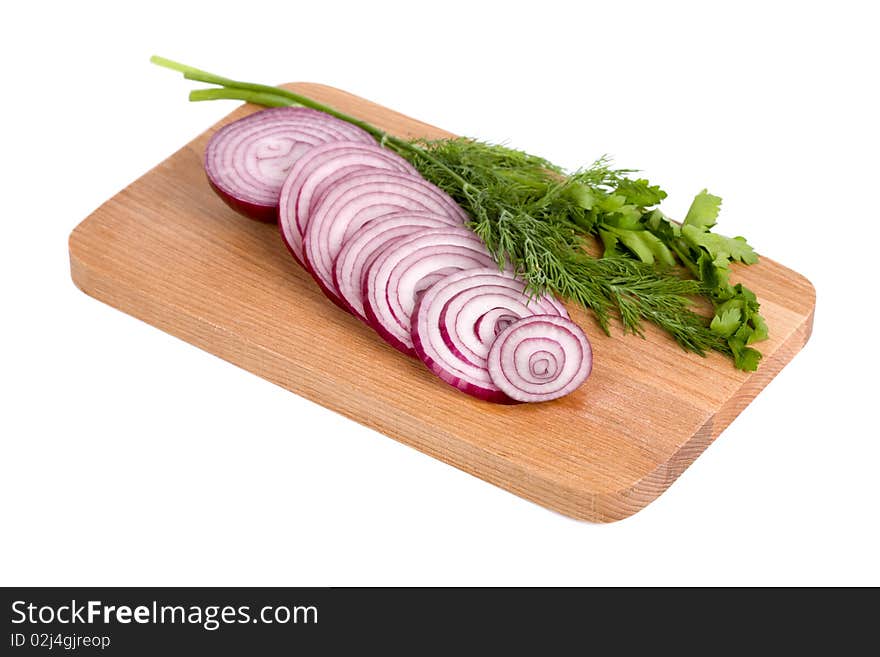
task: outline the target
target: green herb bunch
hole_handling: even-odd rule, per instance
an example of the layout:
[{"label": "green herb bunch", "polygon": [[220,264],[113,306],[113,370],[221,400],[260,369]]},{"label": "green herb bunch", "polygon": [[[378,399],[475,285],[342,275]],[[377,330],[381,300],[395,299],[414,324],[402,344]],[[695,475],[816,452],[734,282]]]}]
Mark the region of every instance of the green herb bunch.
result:
[{"label": "green herb bunch", "polygon": [[[470,225],[499,263],[511,263],[534,294],[551,293],[592,310],[603,329],[609,333],[612,317],[618,317],[625,331],[641,335],[644,320],[658,325],[685,349],[701,354],[714,350],[731,356],[739,369],[755,371],[762,355],[750,345],[768,337],[755,294],[740,284],[729,283],[730,263],[756,263],[758,257],[743,237],[728,238],[713,232],[722,200],[704,190],[697,195],[682,223],[673,222],[657,208],[667,193],[643,179],[631,177],[632,170],[612,169],[604,158],[585,169],[570,173],[542,158],[507,147],[469,139],[405,140],[294,92],[282,88],[231,80],[155,56],[152,62],[183,73],[186,78],[218,86],[190,92],[190,100],[238,99],[267,106],[305,106],[322,111],[365,129],[383,145],[402,155],[427,179],[451,195],[471,216]],[[710,319],[695,311],[694,299],[702,295],[711,303],[715,313]],[[600,258],[589,255],[588,248],[597,238],[605,251]]]}]

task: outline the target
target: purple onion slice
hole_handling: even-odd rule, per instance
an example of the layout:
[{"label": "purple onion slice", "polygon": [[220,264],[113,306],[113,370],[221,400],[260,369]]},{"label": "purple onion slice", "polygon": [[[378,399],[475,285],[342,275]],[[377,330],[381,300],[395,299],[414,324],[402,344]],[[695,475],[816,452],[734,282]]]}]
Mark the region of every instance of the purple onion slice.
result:
[{"label": "purple onion slice", "polygon": [[278,222],[282,237],[291,253],[299,262],[303,262],[302,235],[307,224],[313,202],[319,199],[341,178],[353,172],[368,169],[385,169],[417,175],[416,170],[400,156],[375,144],[346,141],[338,141],[316,146],[305,154],[293,165],[281,188],[279,203]]},{"label": "purple onion slice", "polygon": [[463,227],[449,227],[441,228],[425,228],[396,241],[380,254],[365,273],[362,283],[364,310],[368,323],[390,344],[407,355],[416,356],[411,337],[412,312],[419,297],[435,283],[448,275],[462,270],[493,267],[494,261],[479,238],[471,231]]},{"label": "purple onion slice", "polygon": [[397,211],[419,211],[442,215],[460,223],[467,221],[467,215],[451,198],[434,185],[415,175],[390,171],[352,173],[336,183],[313,208],[304,235],[304,263],[325,293],[335,302],[342,305],[340,296],[333,286],[333,265],[344,243],[374,218]]},{"label": "purple onion slice", "polygon": [[411,334],[415,351],[428,368],[449,384],[480,399],[503,403],[515,401],[493,382],[489,374],[487,363],[488,353],[497,336],[519,319],[538,314],[568,317],[560,303],[549,296],[529,297],[522,281],[507,271],[499,271],[496,267],[466,270],[447,276],[426,291],[419,301],[412,317]]},{"label": "purple onion slice", "polygon": [[580,327],[569,319],[553,315],[537,315],[517,320],[499,333],[488,352],[488,372],[493,383],[511,399],[522,402],[536,402],[552,400],[568,394],[580,386],[588,377],[592,368],[592,352],[590,342]]},{"label": "purple onion slice", "polygon": [[367,322],[364,308],[362,282],[364,275],[376,258],[392,243],[425,228],[441,228],[453,225],[455,221],[446,216],[421,212],[405,211],[384,215],[373,220],[354,235],[343,246],[334,263],[333,278],[334,288],[351,312]]}]

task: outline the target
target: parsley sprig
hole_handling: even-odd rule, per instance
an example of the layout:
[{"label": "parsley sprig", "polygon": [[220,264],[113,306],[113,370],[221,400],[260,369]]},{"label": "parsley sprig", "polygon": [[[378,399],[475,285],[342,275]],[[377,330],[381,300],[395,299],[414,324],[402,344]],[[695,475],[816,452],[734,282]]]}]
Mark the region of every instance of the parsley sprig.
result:
[{"label": "parsley sprig", "polygon": [[[641,334],[643,321],[655,323],[685,349],[701,354],[714,350],[731,356],[739,369],[755,371],[762,355],[752,345],[768,336],[755,294],[741,284],[730,284],[730,263],[753,264],[759,258],[743,237],[728,238],[713,232],[722,200],[704,190],[696,196],[683,222],[673,222],[657,207],[667,194],[644,179],[631,177],[633,170],[613,169],[604,158],[577,172],[568,172],[546,160],[505,146],[461,138],[428,141],[399,139],[363,121],[284,88],[231,80],[156,56],[152,62],[183,73],[186,78],[218,86],[190,93],[190,100],[238,99],[268,106],[307,106],[357,125],[413,164],[425,178],[449,193],[472,217],[470,225],[500,263],[512,263],[533,294],[552,293],[592,310],[602,328],[609,333],[612,317],[618,318],[626,332]],[[711,318],[697,312],[694,299],[703,295],[715,310]],[[598,239],[605,252],[599,258],[589,254],[591,243]]]}]

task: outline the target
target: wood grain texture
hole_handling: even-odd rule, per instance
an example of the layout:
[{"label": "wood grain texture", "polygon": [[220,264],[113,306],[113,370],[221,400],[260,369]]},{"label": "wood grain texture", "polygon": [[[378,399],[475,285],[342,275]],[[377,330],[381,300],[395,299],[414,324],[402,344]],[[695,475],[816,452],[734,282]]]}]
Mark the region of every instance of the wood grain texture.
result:
[{"label": "wood grain texture", "polygon": [[[571,313],[589,334],[596,355],[593,374],[578,392],[557,401],[536,405],[498,406],[472,399],[442,383],[421,365],[387,346],[369,328],[331,304],[288,254],[275,227],[244,219],[225,206],[209,189],[200,162],[207,139],[219,126],[257,109],[244,105],[97,209],[72,232],[69,244],[72,279],[88,294],[294,392],[509,491],[567,515],[593,521],[611,521],[631,515],[660,495],[711,443],[804,345],[812,327],[815,291],[804,277],[764,257],[757,266],[736,268],[732,276],[757,292],[772,337],[761,345],[765,360],[755,375],[736,371],[725,357],[684,354],[672,341],[649,326],[644,340],[619,334],[604,336],[592,318],[574,308]],[[290,87],[402,136],[442,137],[448,133],[339,90],[301,82]]]}]

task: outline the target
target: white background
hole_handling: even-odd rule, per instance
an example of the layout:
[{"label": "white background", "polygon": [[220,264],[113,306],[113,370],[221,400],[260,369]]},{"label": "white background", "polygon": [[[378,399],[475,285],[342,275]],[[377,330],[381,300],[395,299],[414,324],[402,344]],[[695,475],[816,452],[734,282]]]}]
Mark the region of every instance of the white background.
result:
[{"label": "white background", "polygon": [[[8,585],[717,584],[879,584],[877,370],[878,45],[867,3],[646,3],[507,3],[250,2],[14,3],[4,9],[0,56],[3,72],[0,170],[4,197],[2,244],[2,410],[0,414],[0,583]],[[187,104],[188,82],[147,62],[153,52],[234,77],[272,83],[305,79],[338,86],[458,133],[505,141],[573,168],[609,152],[620,166],[638,167],[669,192],[668,213],[679,216],[703,186],[724,197],[721,231],[746,235],[758,250],[811,278],[819,294],[812,342],[659,500],[626,521],[605,526],[576,522],[527,502],[327,411],[83,295],[69,280],[66,236],[94,208],[233,108],[231,103]]]}]

